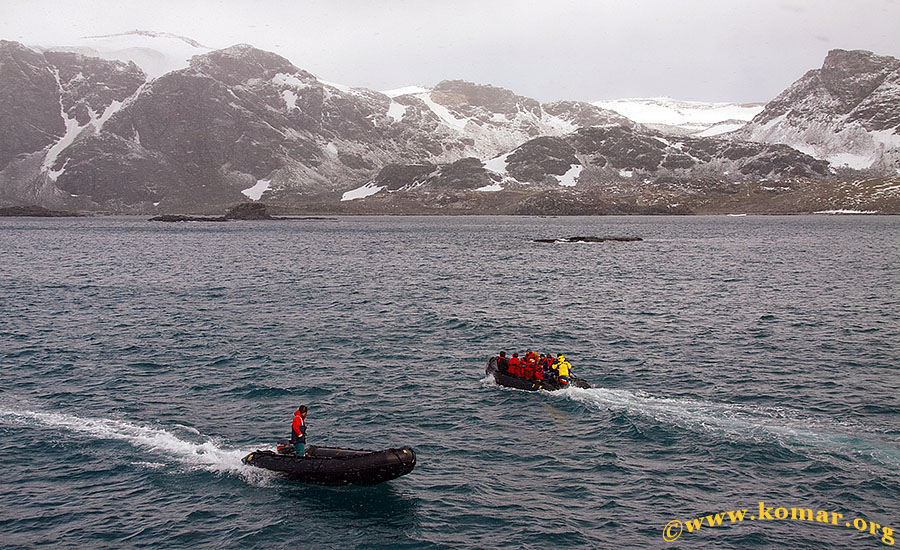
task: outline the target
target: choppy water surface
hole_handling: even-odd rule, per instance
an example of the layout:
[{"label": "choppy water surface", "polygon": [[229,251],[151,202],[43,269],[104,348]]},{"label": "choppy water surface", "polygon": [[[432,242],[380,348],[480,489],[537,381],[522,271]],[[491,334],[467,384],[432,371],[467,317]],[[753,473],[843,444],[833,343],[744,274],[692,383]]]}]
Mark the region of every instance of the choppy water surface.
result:
[{"label": "choppy water surface", "polygon": [[[900,529],[900,219],[888,217],[344,218],[327,221],[158,224],[132,218],[46,220],[0,219],[0,532],[2,547],[153,548],[759,548],[884,547],[881,536],[840,525],[785,520],[753,521],[690,532],[668,545],[661,536],[667,522],[757,506],[804,507]],[[308,403],[311,442],[360,448],[412,445],[420,462],[410,475],[374,488],[320,488],[286,482],[239,463],[242,456],[288,434],[292,411]],[[533,394],[498,387],[482,378],[489,354],[529,349],[565,354],[595,389]],[[622,234],[645,239],[634,243],[538,244],[532,238]]]}]

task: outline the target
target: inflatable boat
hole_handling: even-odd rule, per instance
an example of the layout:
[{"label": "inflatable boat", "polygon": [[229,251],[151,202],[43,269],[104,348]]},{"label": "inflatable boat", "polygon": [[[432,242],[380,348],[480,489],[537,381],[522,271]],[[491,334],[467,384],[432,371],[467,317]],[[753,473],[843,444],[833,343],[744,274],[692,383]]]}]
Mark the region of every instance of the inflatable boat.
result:
[{"label": "inflatable boat", "polygon": [[568,382],[562,380],[556,381],[548,379],[540,381],[532,380],[528,380],[507,374],[499,372],[498,367],[498,357],[495,356],[490,358],[486,366],[486,374],[492,376],[498,385],[530,391],[544,390],[553,391],[562,389],[573,386],[586,389],[591,387],[587,381],[581,378],[574,376],[568,376]]},{"label": "inflatable boat", "polygon": [[294,454],[292,446],[286,442],[279,441],[278,451],[258,450],[241,459],[243,463],[249,465],[281,473],[288,479],[319,485],[374,485],[397,478],[412,471],[416,463],[416,456],[413,450],[409,448],[389,449],[376,451],[366,450],[355,450],[332,447],[307,446],[307,456],[299,457]]}]

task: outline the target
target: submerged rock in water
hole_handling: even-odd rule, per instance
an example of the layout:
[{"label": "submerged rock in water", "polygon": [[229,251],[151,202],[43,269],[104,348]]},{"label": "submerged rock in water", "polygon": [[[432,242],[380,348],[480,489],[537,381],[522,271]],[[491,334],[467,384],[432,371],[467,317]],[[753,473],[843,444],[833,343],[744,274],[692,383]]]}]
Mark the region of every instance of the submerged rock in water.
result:
[{"label": "submerged rock in water", "polygon": [[228,221],[228,219],[224,217],[204,217],[180,215],[161,215],[152,218],[148,221],[175,222],[221,222]]},{"label": "submerged rock in water", "polygon": [[643,239],[639,237],[623,236],[604,236],[600,237],[594,236],[573,236],[573,237],[550,239],[535,239],[534,242],[549,243],[563,243],[586,242],[590,243],[612,241],[627,242],[642,241]]}]

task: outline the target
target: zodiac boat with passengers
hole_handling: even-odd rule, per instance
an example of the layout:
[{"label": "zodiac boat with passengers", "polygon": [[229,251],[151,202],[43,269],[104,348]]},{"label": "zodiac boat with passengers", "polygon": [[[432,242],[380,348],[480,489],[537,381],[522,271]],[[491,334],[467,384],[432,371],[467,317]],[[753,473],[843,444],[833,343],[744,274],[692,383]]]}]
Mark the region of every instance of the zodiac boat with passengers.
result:
[{"label": "zodiac boat with passengers", "polygon": [[[590,384],[585,380],[571,374],[559,376],[557,371],[548,364],[541,365],[539,360],[532,366],[517,369],[515,365],[510,369],[509,360],[502,354],[489,358],[485,370],[486,374],[493,377],[494,381],[499,385],[529,391],[535,391],[539,390],[554,391],[570,387],[591,388]],[[517,359],[517,354],[514,354],[514,359]],[[564,360],[563,356],[557,358]]]}]

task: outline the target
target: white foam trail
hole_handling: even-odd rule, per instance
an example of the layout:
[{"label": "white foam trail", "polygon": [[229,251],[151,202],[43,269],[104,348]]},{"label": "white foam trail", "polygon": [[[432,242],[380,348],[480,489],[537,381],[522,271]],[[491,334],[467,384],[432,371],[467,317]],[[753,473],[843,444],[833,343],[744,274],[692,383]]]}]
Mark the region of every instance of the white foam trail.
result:
[{"label": "white foam trail", "polygon": [[130,465],[151,469],[157,469],[165,467],[165,464],[161,463],[153,462],[131,462]]},{"label": "white foam trail", "polygon": [[[198,468],[217,473],[236,474],[253,483],[264,483],[269,476],[262,470],[244,465],[240,459],[249,452],[237,449],[230,450],[219,446],[210,437],[199,443],[182,440],[164,429],[148,427],[124,421],[102,418],[86,418],[61,413],[4,409],[0,408],[0,421],[52,428],[61,428],[67,431],[84,434],[93,438],[125,441],[137,447],[149,450],[155,454],[167,457],[192,468]],[[140,464],[153,464],[148,462]]]},{"label": "white foam trail", "polygon": [[177,427],[194,434],[197,435],[201,435],[201,433],[195,428],[181,424],[175,424],[175,427]]},{"label": "white foam trail", "polygon": [[732,404],[701,402],[683,399],[660,398],[628,391],[601,388],[583,389],[571,387],[560,391],[551,393],[580,402],[598,409],[623,409],[650,417],[660,422],[684,427],[693,431],[724,432],[733,437],[758,441],[774,441],[788,449],[811,448],[830,452],[839,451],[852,455],[868,457],[894,470],[900,469],[900,449],[893,443],[867,438],[876,434],[842,433],[830,422],[823,431],[818,431],[818,426],[808,427],[812,420],[796,418],[796,413],[777,408],[759,409]]}]

